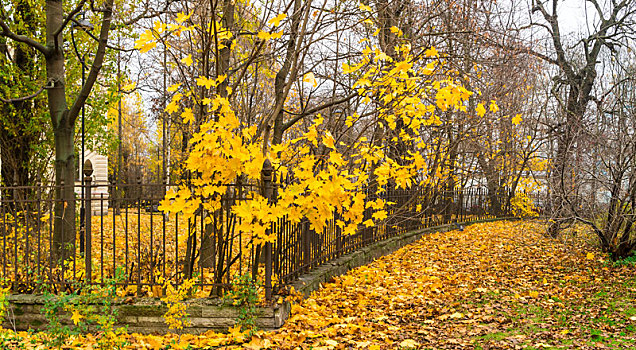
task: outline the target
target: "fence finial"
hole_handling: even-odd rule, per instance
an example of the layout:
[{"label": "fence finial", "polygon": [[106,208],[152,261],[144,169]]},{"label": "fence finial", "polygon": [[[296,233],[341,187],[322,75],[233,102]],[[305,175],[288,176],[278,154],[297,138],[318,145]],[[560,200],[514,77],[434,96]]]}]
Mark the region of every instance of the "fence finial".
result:
[{"label": "fence finial", "polygon": [[273,194],[273,188],[272,184],[273,178],[273,167],[271,162],[269,159],[265,159],[262,169],[261,173],[262,189],[262,195],[266,198],[271,201]]},{"label": "fence finial", "polygon": [[89,160],[91,159],[87,159],[84,163],[83,168],[83,172],[86,177],[88,177],[92,175],[93,173],[93,166],[91,161]]}]

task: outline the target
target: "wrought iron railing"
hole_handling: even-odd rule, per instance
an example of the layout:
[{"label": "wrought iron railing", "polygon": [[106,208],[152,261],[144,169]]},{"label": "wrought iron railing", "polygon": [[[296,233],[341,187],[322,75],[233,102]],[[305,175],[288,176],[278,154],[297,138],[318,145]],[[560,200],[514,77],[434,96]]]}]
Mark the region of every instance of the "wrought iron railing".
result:
[{"label": "wrought iron railing", "polygon": [[[80,284],[100,284],[120,273],[125,278],[118,281],[124,293],[150,296],[156,288],[166,283],[179,284],[185,279],[195,278],[198,286],[211,295],[219,295],[240,275],[249,274],[256,278],[268,297],[303,274],[325,263],[373,243],[411,231],[447,223],[463,223],[509,214],[504,195],[498,195],[503,205],[495,212],[491,203],[493,198],[483,187],[443,191],[422,188],[402,189],[385,189],[381,196],[389,204],[387,218],[371,227],[361,226],[354,235],[343,235],[335,213],[321,233],[311,229],[307,219],[295,224],[284,218],[271,225],[270,231],[278,237],[275,243],[254,248],[249,237],[236,229],[239,219],[232,212],[232,206],[239,201],[251,200],[254,192],[275,194],[278,185],[265,176],[261,184],[230,184],[221,201],[221,210],[210,214],[200,209],[193,218],[185,219],[177,214],[164,214],[157,208],[171,184],[115,184],[93,183],[88,176],[82,183],[74,185],[77,212],[74,232],[67,248],[71,253],[62,261],[55,259],[53,238],[55,205],[61,202],[53,195],[60,186],[0,187],[0,279],[10,282],[15,293],[35,293],[45,290],[56,292],[76,288]],[[373,214],[365,211],[365,221]],[[378,198],[375,194],[368,197],[372,200]]]}]

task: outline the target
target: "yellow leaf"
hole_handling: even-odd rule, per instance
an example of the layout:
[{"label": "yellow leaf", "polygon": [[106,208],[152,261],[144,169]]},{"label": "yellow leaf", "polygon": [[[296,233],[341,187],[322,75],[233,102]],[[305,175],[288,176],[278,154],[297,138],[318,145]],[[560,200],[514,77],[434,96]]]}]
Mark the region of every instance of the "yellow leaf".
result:
[{"label": "yellow leaf", "polygon": [[73,315],[72,313],[71,319],[74,323],[76,325],[79,323],[82,318],[85,318],[77,311],[79,310],[73,310]]},{"label": "yellow leaf", "polygon": [[484,107],[483,103],[479,103],[476,109],[476,113],[477,111],[478,116],[483,117],[485,115],[486,111],[485,107]]},{"label": "yellow leaf", "polygon": [[403,348],[417,348],[420,344],[416,341],[412,339],[407,339],[398,344]]},{"label": "yellow leaf", "polygon": [[435,57],[439,56],[439,54],[435,47],[431,47],[431,48],[425,51],[425,55],[428,57]]},{"label": "yellow leaf", "polygon": [[586,256],[587,259],[589,260],[593,260],[595,256],[594,253],[590,252],[588,252]]},{"label": "yellow leaf", "polygon": [[530,291],[529,294],[529,296],[533,298],[537,298],[539,295],[540,294],[536,291]]},{"label": "yellow leaf", "polygon": [[274,26],[278,26],[282,20],[286,18],[288,16],[284,13],[282,13],[273,18],[268,21],[268,24]]},{"label": "yellow leaf", "polygon": [[187,65],[187,66],[191,66],[193,62],[192,56],[190,53],[189,55],[181,59],[181,62]]},{"label": "yellow leaf", "polygon": [[175,84],[167,88],[167,92],[173,92],[177,90],[181,85],[181,83],[176,83],[178,84]]},{"label": "yellow leaf", "polygon": [[517,114],[515,117],[513,117],[511,121],[513,125],[517,125],[522,121],[521,114]]},{"label": "yellow leaf", "polygon": [[314,75],[313,72],[307,72],[303,77],[303,82],[311,83],[314,86],[312,87],[316,87],[318,85]]},{"label": "yellow leaf", "polygon": [[490,111],[494,113],[495,113],[500,110],[498,106],[494,100],[491,100],[491,102],[489,106]]},{"label": "yellow leaf", "polygon": [[408,62],[404,61],[396,64],[396,70],[406,72],[412,67],[412,64]]},{"label": "yellow leaf", "polygon": [[122,87],[122,91],[125,92],[130,92],[136,88],[136,82],[132,82]]},{"label": "yellow leaf", "polygon": [[363,11],[372,12],[372,8],[362,3],[359,4],[359,9]]},{"label": "yellow leaf", "polygon": [[139,39],[135,41],[135,46],[134,48],[139,50],[142,54],[149,51],[157,45],[153,34],[151,30],[146,31],[140,35]]},{"label": "yellow leaf", "polygon": [[166,106],[165,110],[171,114],[177,111],[178,109],[178,104],[173,100]]},{"label": "yellow leaf", "polygon": [[464,316],[463,314],[459,312],[456,312],[452,314],[448,317],[455,319],[458,319],[463,317]]},{"label": "yellow leaf", "polygon": [[259,31],[259,34],[258,32],[257,37],[261,39],[266,41],[271,39],[271,34],[268,33],[263,31]]},{"label": "yellow leaf", "polygon": [[390,29],[390,31],[398,36],[398,37],[403,35],[403,33],[398,27],[394,26],[393,25]]},{"label": "yellow leaf", "polygon": [[329,345],[330,346],[334,346],[334,347],[338,345],[338,342],[334,340],[328,339],[326,341],[325,339],[325,344]]},{"label": "yellow leaf", "polygon": [[215,86],[215,81],[214,79],[210,79],[206,77],[202,76],[201,76],[196,79],[196,81],[198,86],[205,86],[207,90],[208,89],[209,89],[213,86]]},{"label": "yellow leaf", "polygon": [[178,13],[177,15],[176,22],[180,24],[187,20],[188,19],[192,16],[193,12],[188,13],[190,14]]},{"label": "yellow leaf", "polygon": [[188,123],[189,124],[195,121],[194,115],[193,114],[191,108],[186,108],[184,112],[181,115],[182,118],[184,123]]},{"label": "yellow leaf", "polygon": [[323,139],[322,141],[325,146],[332,149],[335,149],[335,144],[334,146],[335,141],[332,135],[327,131],[323,137]]}]

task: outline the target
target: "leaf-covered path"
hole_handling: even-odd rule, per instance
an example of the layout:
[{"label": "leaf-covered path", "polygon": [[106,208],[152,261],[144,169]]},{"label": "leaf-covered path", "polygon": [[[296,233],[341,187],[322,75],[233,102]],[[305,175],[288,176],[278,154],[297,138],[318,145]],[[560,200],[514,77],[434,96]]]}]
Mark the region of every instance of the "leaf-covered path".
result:
[{"label": "leaf-covered path", "polygon": [[469,226],[465,230],[431,235],[369,265],[357,269],[329,284],[294,309],[292,318],[280,332],[273,337],[277,345],[288,347],[301,343],[306,347],[313,346],[388,348],[403,347],[441,349],[473,348],[480,349],[589,348],[636,348],[636,273],[634,265],[619,268],[603,262],[603,258],[567,243],[543,238],[541,225],[523,222],[500,222]]},{"label": "leaf-covered path", "polygon": [[[590,247],[544,238],[540,224],[525,222],[498,222],[468,226],[465,230],[430,235],[368,265],[356,269],[328,284],[294,307],[292,317],[283,328],[276,332],[259,332],[250,340],[236,331],[229,335],[208,334],[200,336],[181,336],[181,344],[176,344],[176,335],[152,336],[130,335],[128,340],[132,349],[150,348],[155,349],[182,347],[248,348],[359,349],[532,349],[555,348],[590,349],[614,348],[619,349],[636,348],[636,270],[634,265],[615,266],[598,254],[590,252]],[[74,345],[86,347],[87,339],[76,339]]]}]

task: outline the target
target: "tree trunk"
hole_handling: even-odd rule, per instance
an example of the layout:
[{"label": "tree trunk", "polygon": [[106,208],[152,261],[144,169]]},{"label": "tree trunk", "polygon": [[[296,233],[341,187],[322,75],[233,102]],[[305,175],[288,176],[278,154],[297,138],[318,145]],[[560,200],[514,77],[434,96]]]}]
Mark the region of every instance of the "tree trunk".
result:
[{"label": "tree trunk", "polygon": [[75,211],[74,188],[75,173],[74,136],[74,126],[69,117],[69,112],[66,100],[65,81],[65,60],[62,46],[63,38],[61,33],[55,38],[54,33],[63,24],[63,15],[62,0],[46,0],[46,5],[47,22],[46,20],[48,56],[46,60],[47,76],[50,85],[47,89],[49,108],[54,134],[55,148],[55,172],[56,196],[52,256],[55,261],[65,260],[74,255],[75,249],[74,245],[75,239]]},{"label": "tree trunk", "polygon": [[52,255],[54,260],[65,260],[75,255],[75,214],[76,210],[74,189],[75,169],[74,138],[74,128],[68,124],[68,120],[64,117],[54,132],[56,149],[55,169],[56,185],[56,197]]}]

